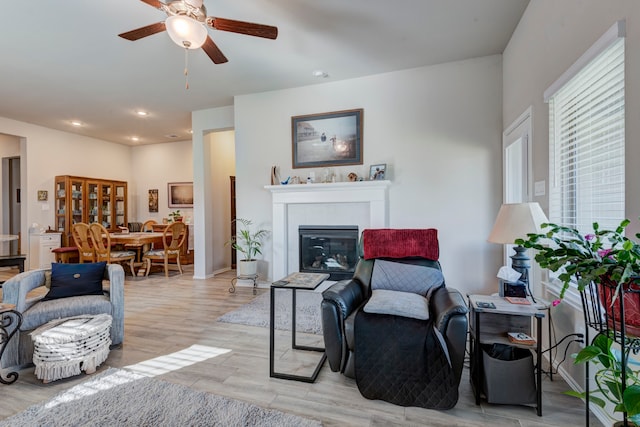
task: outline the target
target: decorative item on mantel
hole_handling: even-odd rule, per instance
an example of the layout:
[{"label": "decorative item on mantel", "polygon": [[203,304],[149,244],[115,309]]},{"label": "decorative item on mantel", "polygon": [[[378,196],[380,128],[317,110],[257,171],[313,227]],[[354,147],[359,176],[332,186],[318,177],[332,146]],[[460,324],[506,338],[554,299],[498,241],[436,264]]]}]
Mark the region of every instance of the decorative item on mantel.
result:
[{"label": "decorative item on mantel", "polygon": [[279,175],[277,170],[277,166],[273,165],[271,169],[271,185],[276,185],[280,184],[280,180]]}]

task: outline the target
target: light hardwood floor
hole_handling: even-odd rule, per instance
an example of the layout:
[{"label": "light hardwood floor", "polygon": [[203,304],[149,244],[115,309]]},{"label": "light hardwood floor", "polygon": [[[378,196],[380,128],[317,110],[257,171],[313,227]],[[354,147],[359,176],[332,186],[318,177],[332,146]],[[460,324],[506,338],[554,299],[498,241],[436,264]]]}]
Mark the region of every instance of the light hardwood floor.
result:
[{"label": "light hardwood floor", "polygon": [[[165,371],[159,378],[197,389],[320,420],[327,426],[402,426],[413,425],[436,426],[513,426],[528,427],[584,425],[584,407],[581,401],[561,394],[569,387],[556,375],[552,383],[547,377],[543,382],[543,417],[538,417],[532,407],[483,404],[477,406],[471,391],[467,367],[461,383],[459,402],[453,410],[437,411],[411,407],[406,408],[379,401],[370,401],[360,395],[354,381],[334,372],[325,364],[314,384],[269,378],[269,334],[267,328],[222,323],[215,321],[219,316],[248,302],[255,298],[250,287],[238,287],[235,294],[228,293],[230,281],[235,272],[231,271],[206,280],[191,279],[192,269],[188,268],[180,277],[174,272],[168,280],[162,273],[152,275],[145,279],[127,277],[125,288],[125,342],[121,348],[114,349],[99,371],[112,367],[121,368],[163,356],[173,356],[153,362]],[[0,418],[5,418],[87,379],[86,374],[44,385],[37,379],[32,368],[21,369],[19,381],[9,386],[0,385]],[[287,350],[291,340],[286,332],[277,333],[278,370],[309,373],[320,354],[316,353],[310,357]],[[197,344],[205,359],[186,366],[180,352]],[[319,336],[305,335],[299,341],[309,340],[310,345]],[[229,350],[213,358],[212,348]],[[12,272],[0,271],[0,280],[5,280]],[[601,426],[600,422],[591,416],[591,426]],[[269,292],[260,288],[259,293]]]}]

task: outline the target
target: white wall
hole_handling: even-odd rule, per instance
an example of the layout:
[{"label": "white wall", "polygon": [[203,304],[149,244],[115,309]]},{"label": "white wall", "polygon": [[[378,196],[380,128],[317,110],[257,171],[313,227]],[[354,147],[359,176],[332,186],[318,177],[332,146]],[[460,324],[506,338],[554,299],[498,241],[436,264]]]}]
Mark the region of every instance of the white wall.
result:
[{"label": "white wall", "polygon": [[[129,209],[129,222],[143,222],[149,219],[154,219],[159,223],[177,208],[168,208],[168,182],[193,182],[193,154],[191,141],[180,141],[170,143],[144,145],[131,148],[132,177],[128,187],[129,198],[132,202]],[[148,193],[150,189],[158,189],[158,213],[150,213],[148,207]],[[185,222],[191,222],[193,218],[193,208],[179,208]]]},{"label": "white wall", "polygon": [[[636,120],[640,101],[640,2],[633,0],[602,1],[598,0],[535,0],[530,3],[503,55],[503,124],[505,128],[527,108],[532,105],[533,115],[533,169],[534,181],[544,180],[549,183],[548,124],[548,105],[543,102],[543,92],[566,70],[608,29],[618,20],[626,19],[625,79],[626,117],[626,215],[632,222],[628,229],[628,235],[632,236],[639,231],[640,199],[637,188],[640,181],[640,171],[636,164],[640,156],[640,121]],[[552,310],[557,337],[562,337],[566,334],[584,329],[583,320],[579,310],[564,303]],[[583,381],[583,366],[575,367],[570,361],[564,363],[563,367],[572,380],[582,387]],[[546,196],[535,198],[548,213],[548,190]]]},{"label": "white wall", "polygon": [[225,245],[231,235],[231,205],[230,176],[235,176],[235,143],[233,131],[207,132],[204,137],[204,144],[209,145],[211,172],[211,208],[207,216],[212,232],[211,239],[213,248],[217,249],[212,254],[213,261],[212,265],[214,272],[231,268],[231,248]]},{"label": "white wall", "polygon": [[[496,291],[495,275],[500,264],[502,248],[485,242],[502,201],[501,170],[501,102],[502,96],[501,55],[377,75],[362,78],[278,91],[239,96],[235,98],[237,201],[238,217],[251,218],[257,226],[271,228],[271,197],[263,187],[270,183],[270,166],[280,166],[281,176],[307,174],[305,169],[291,170],[291,116],[356,108],[364,108],[364,165],[334,169],[344,177],[350,171],[363,174],[371,164],[386,163],[390,181],[390,227],[434,227],[439,229],[442,262],[448,284],[465,292]],[[270,242],[266,243],[264,258],[268,263],[271,258]]]},{"label": "white wall", "polygon": [[212,197],[213,189],[212,173],[210,160],[212,144],[205,143],[205,135],[211,131],[223,131],[233,129],[234,125],[234,114],[233,107],[228,106],[196,111],[192,113],[193,147],[194,207],[194,225],[196,232],[194,238],[195,251],[194,256],[194,278],[199,279],[210,277],[214,274],[214,259],[218,259],[218,254],[226,249],[215,246],[210,236],[214,233],[211,215],[215,215]]}]

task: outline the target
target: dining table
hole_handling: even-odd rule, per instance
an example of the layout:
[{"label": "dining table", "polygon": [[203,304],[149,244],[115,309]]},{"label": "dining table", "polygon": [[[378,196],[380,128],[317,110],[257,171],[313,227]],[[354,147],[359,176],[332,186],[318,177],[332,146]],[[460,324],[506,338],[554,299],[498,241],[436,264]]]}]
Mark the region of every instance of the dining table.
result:
[{"label": "dining table", "polygon": [[[163,239],[164,233],[160,232],[129,232],[123,233],[113,232],[115,233],[108,233],[112,244],[120,244],[125,245],[125,247],[137,247],[142,248],[146,245],[149,246],[153,246],[156,248],[163,248],[164,246]],[[137,276],[143,277],[144,273],[144,267],[142,259],[142,250],[136,250],[136,259],[133,265],[142,266],[138,271]]]},{"label": "dining table", "polygon": [[159,247],[163,247],[163,232],[129,232],[127,233],[110,233],[109,235],[112,244],[137,245],[154,244]]}]

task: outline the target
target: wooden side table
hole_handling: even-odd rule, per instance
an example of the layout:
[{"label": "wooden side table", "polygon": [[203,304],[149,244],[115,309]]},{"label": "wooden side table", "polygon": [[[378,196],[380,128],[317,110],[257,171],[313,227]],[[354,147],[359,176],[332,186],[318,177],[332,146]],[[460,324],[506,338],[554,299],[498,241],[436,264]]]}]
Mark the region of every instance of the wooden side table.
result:
[{"label": "wooden side table", "polygon": [[[11,339],[19,329],[22,323],[22,317],[21,313],[15,310],[15,305],[0,303],[0,359],[1,359],[7,346]],[[8,385],[14,383],[18,378],[18,372],[11,372],[6,375],[6,380],[1,371],[0,373],[0,383]]]},{"label": "wooden side table", "polygon": [[[490,344],[499,343],[528,349],[534,351],[537,369],[535,378],[536,388],[536,408],[538,416],[542,416],[542,379],[541,358],[542,350],[541,343],[542,323],[547,307],[542,304],[531,303],[531,305],[513,304],[498,296],[474,295],[469,295],[471,349],[472,353],[471,357],[476,369],[472,370],[472,386],[475,396],[476,404],[480,404],[482,389],[482,353],[481,344]],[[515,344],[507,338],[507,332],[523,332],[531,335],[533,319],[537,333],[536,344],[532,345]],[[493,303],[495,308],[483,307],[480,303]]]}]

